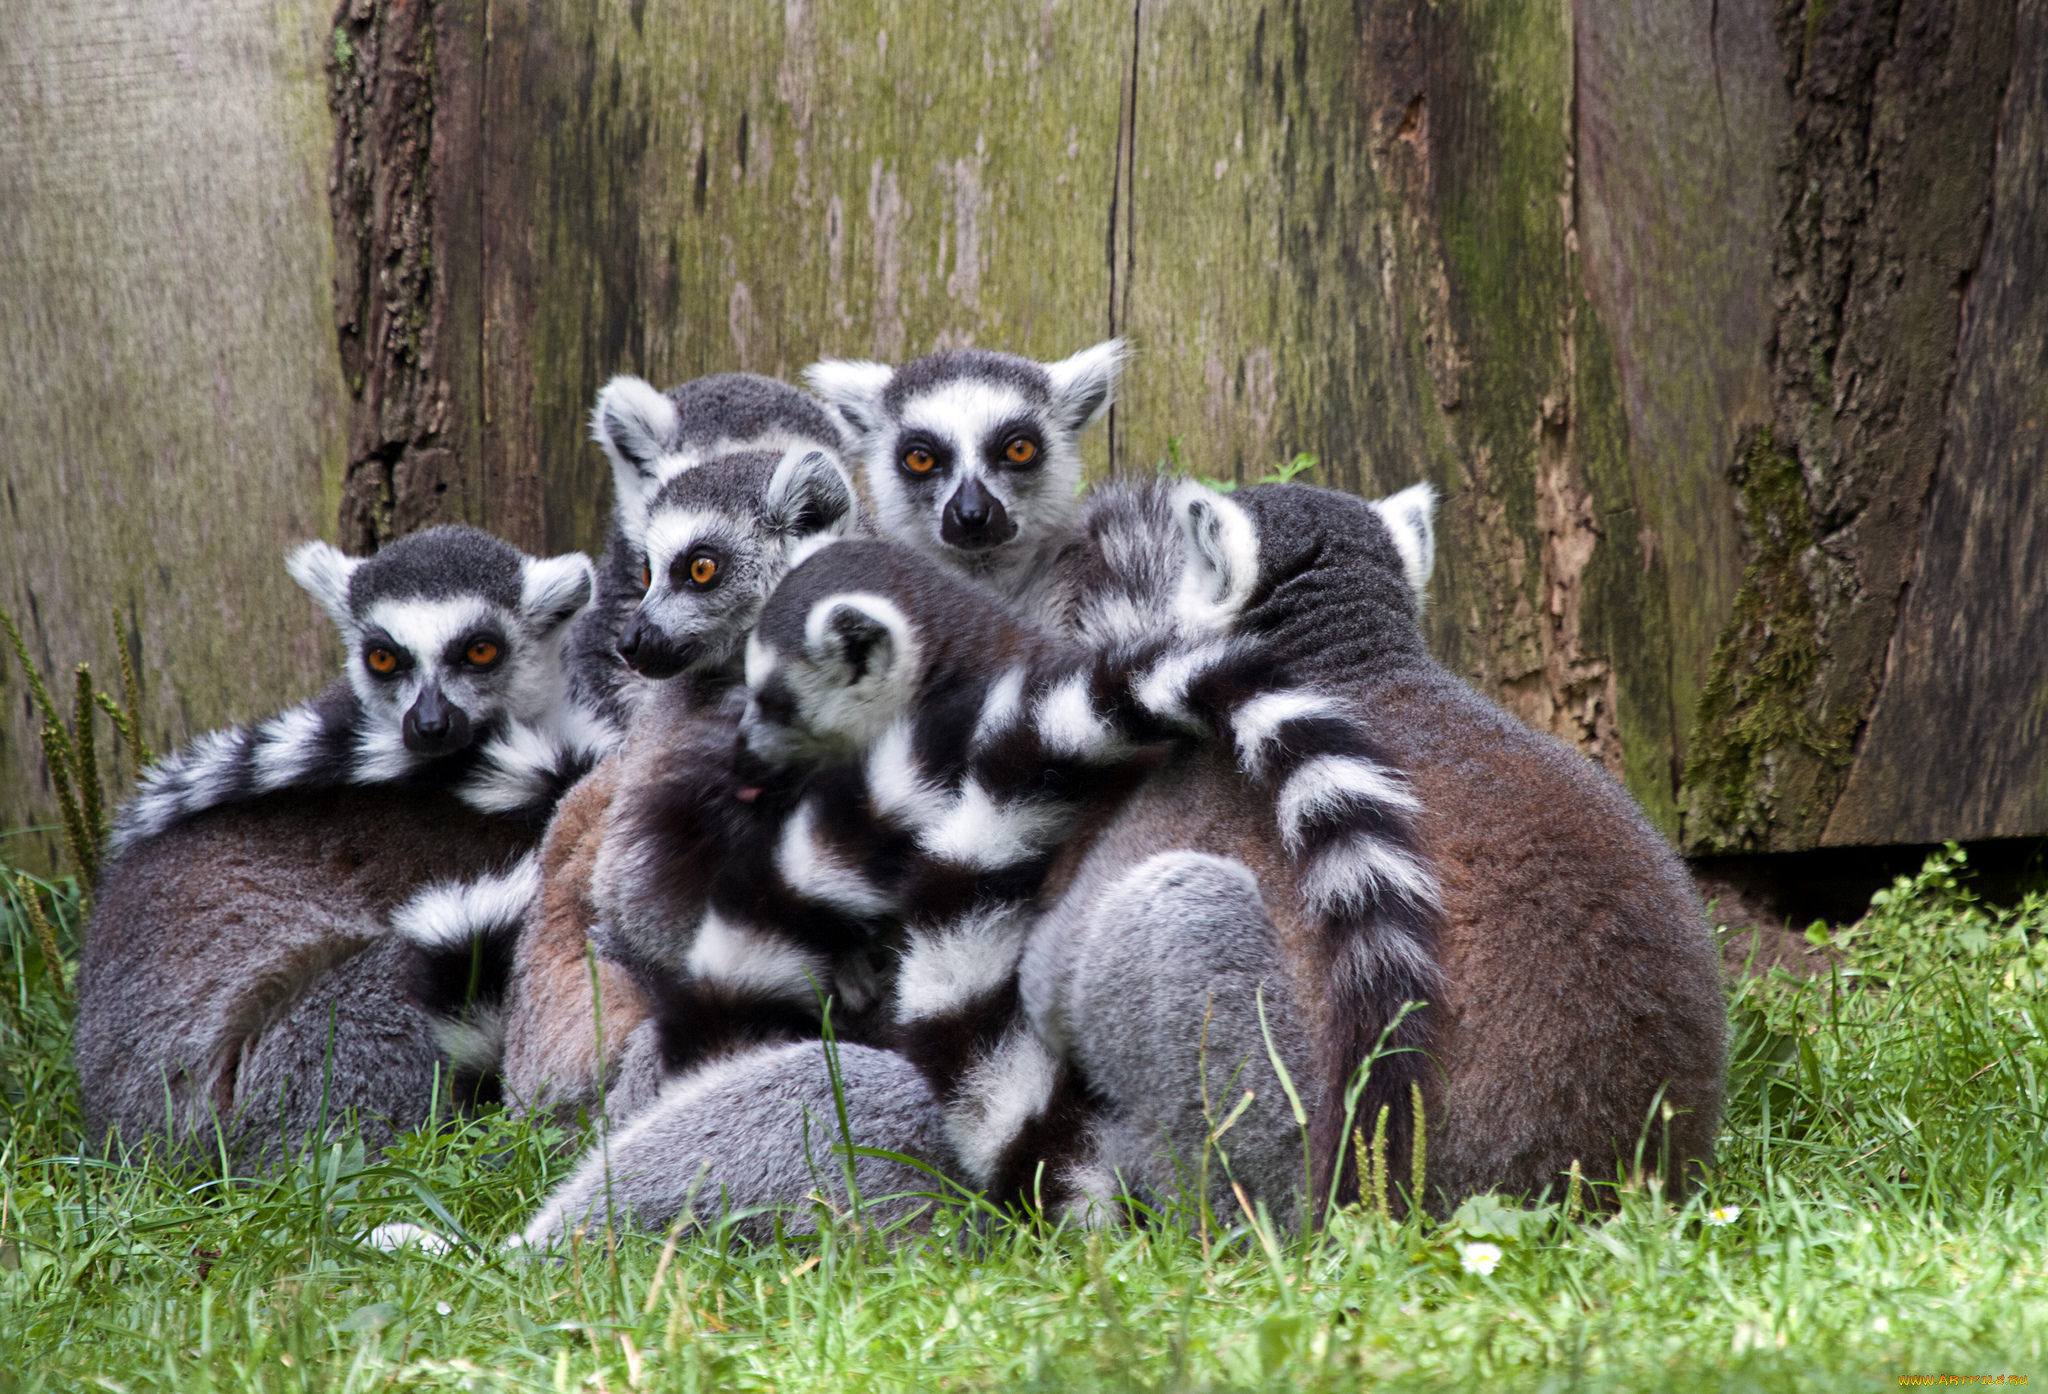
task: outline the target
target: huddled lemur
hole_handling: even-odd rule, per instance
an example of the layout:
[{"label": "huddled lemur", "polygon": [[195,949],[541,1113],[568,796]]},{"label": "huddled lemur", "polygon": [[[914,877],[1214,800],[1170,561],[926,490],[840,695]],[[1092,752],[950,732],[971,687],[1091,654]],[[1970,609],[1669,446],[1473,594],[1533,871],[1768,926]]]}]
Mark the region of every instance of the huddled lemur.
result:
[{"label": "huddled lemur", "polygon": [[[1019,1012],[1015,970],[1039,880],[1111,772],[1172,739],[1207,739],[1227,747],[1268,800],[1324,935],[1321,956],[1359,984],[1360,1018],[1390,1026],[1401,1006],[1433,995],[1434,888],[1408,827],[1414,803],[1356,720],[1289,678],[1257,644],[1172,638],[1094,648],[1037,631],[990,591],[896,544],[854,541],[824,547],[774,591],[749,641],[742,768],[710,769],[667,812],[671,841],[708,882],[704,918],[620,946],[654,998],[666,1072],[682,1076],[764,1044],[817,1035],[828,993],[839,1037],[889,1041],[920,1068],[939,1099],[956,1160],[972,1183],[1002,1202],[1032,1197],[1081,1218],[1107,1219],[1113,1184],[1089,1162],[1091,1114],[1083,1083],[1039,1041]],[[1419,1011],[1373,1077],[1402,1100],[1422,1062]],[[1337,1097],[1378,1031],[1348,1058],[1327,1060]]]},{"label": "huddled lemur", "polygon": [[[737,683],[743,642],[764,597],[807,547],[858,527],[855,492],[839,460],[838,430],[819,405],[792,387],[763,377],[721,374],[660,393],[638,378],[616,377],[599,394],[591,430],[613,464],[615,507],[597,604],[577,623],[571,672],[585,698],[628,721],[624,745],[564,798],[540,854],[542,885],[518,941],[507,1025],[503,1083],[514,1101],[571,1111],[596,1104],[628,1038],[645,1015],[645,1003],[618,961],[589,955],[593,932],[602,946],[608,923],[619,916],[694,916],[697,907],[666,905],[659,875],[597,877],[601,866],[630,863],[646,841],[612,836],[614,826],[659,818],[659,806],[671,782],[689,783],[698,764],[730,753],[736,709],[724,710],[721,698]],[[490,915],[487,887],[477,920]]]},{"label": "huddled lemur", "polygon": [[[1439,1211],[1480,1190],[1532,1195],[1557,1187],[1575,1162],[1596,1180],[1641,1157],[1676,1178],[1710,1154],[1720,1110],[1725,1041],[1717,962],[1686,872],[1617,784],[1576,752],[1516,721],[1431,660],[1418,627],[1420,592],[1433,560],[1432,493],[1422,485],[1377,503],[1291,484],[1246,489],[1226,498],[1188,488],[1176,501],[1198,555],[1183,608],[1200,624],[1226,623],[1289,656],[1301,680],[1348,699],[1409,778],[1441,886],[1443,984],[1423,1093],[1428,1132],[1426,1205]],[[1069,848],[1023,966],[1025,1006],[1044,1036],[1075,1059],[1117,1122],[1111,1156],[1128,1184],[1162,1190],[1190,1172],[1243,1082],[1229,1078],[1238,1061],[1261,1077],[1269,1037],[1298,1070],[1308,1036],[1338,1008],[1330,982],[1298,948],[1310,933],[1300,902],[1284,890],[1299,879],[1263,810],[1245,805],[1240,774],[1213,752],[1184,747]],[[1299,1140],[1287,1108],[1272,1108],[1265,1077],[1248,1080],[1260,1098],[1220,1142],[1236,1180],[1278,1206],[1301,1179]]]},{"label": "huddled lemur", "polygon": [[410,536],[361,561],[314,542],[293,553],[289,569],[330,615],[345,645],[346,675],[313,701],[256,724],[201,738],[148,773],[128,810],[85,937],[75,1049],[90,1128],[132,1146],[157,1138],[176,1151],[223,1154],[232,1166],[277,1159],[352,1111],[381,1139],[424,1118],[466,1042],[459,1018],[477,985],[472,961],[423,952],[391,927],[403,904],[434,878],[504,869],[516,884],[550,794],[594,751],[592,731],[569,703],[561,654],[572,621],[594,594],[592,565],[581,555],[536,559],[474,529],[444,526]]}]

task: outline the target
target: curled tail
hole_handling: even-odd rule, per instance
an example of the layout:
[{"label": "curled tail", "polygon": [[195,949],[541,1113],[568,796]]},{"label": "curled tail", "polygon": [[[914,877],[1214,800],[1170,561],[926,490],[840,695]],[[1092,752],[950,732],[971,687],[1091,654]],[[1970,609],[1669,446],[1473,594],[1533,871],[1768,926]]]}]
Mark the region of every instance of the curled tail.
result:
[{"label": "curled tail", "polygon": [[241,802],[285,789],[319,790],[353,782],[361,710],[343,684],[311,700],[258,722],[203,734],[142,772],[136,792],[119,813],[111,838],[111,850],[118,855],[136,842],[150,838],[215,807]]},{"label": "curled tail", "polygon": [[414,997],[433,1019],[436,1040],[453,1067],[457,1082],[469,1093],[487,1092],[502,1062],[504,1010],[518,937],[530,907],[538,900],[541,880],[538,852],[530,852],[504,871],[470,879],[435,883],[414,894],[391,915],[391,928],[414,947],[417,957],[412,987]]},{"label": "curled tail", "polygon": [[[1387,1156],[1405,1155],[1413,1140],[1412,1086],[1425,1086],[1443,982],[1439,958],[1440,899],[1416,821],[1422,807],[1403,774],[1379,748],[1366,723],[1329,695],[1294,683],[1259,644],[1233,638],[1153,656],[1133,670],[1127,689],[1132,707],[1162,722],[1203,731],[1234,749],[1241,770],[1271,792],[1276,830],[1296,869],[1296,890],[1313,923],[1331,1002],[1316,1055],[1311,1142],[1315,1196],[1351,1196],[1351,1179],[1339,1170],[1351,1126],[1372,1133],[1382,1108],[1388,1109]],[[1354,1110],[1346,1099],[1358,1070],[1372,1062]]]}]

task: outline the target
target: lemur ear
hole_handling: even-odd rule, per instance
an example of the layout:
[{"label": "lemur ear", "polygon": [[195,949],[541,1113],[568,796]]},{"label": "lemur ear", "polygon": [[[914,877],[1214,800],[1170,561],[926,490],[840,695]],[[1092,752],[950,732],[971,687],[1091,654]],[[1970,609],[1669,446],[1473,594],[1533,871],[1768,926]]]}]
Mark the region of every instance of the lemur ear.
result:
[{"label": "lemur ear", "polygon": [[856,437],[867,435],[881,424],[883,395],[895,372],[891,366],[874,361],[825,359],[806,367],[802,375],[814,394],[838,413]]},{"label": "lemur ear", "polygon": [[671,452],[681,432],[680,416],[672,400],[642,379],[628,375],[615,376],[600,390],[591,417],[591,436],[603,449],[613,465],[616,506],[623,520],[638,517],[663,480],[654,465],[661,457]]},{"label": "lemur ear", "polygon": [[1125,341],[1119,338],[1105,341],[1061,361],[1045,365],[1052,382],[1054,409],[1070,432],[1078,433],[1099,419],[1114,401],[1116,389],[1128,351]]},{"label": "lemur ear", "polygon": [[338,628],[347,629],[353,621],[348,597],[352,575],[363,560],[349,557],[330,544],[320,541],[309,541],[297,546],[286,558],[287,571],[296,582],[309,592]]},{"label": "lemur ear", "polygon": [[906,650],[907,622],[894,606],[877,596],[834,596],[816,604],[806,620],[806,644],[813,660],[836,676],[847,687],[876,687],[886,680]]},{"label": "lemur ear", "polygon": [[1374,501],[1371,505],[1387,525],[1401,556],[1408,583],[1419,604],[1424,600],[1433,566],[1435,549],[1433,519],[1437,501],[1436,490],[1424,481],[1384,499]]},{"label": "lemur ear", "polygon": [[827,533],[842,535],[850,531],[857,517],[857,504],[852,485],[840,463],[823,450],[799,449],[786,453],[767,485],[763,514],[769,529],[799,537]]},{"label": "lemur ear", "polygon": [[1171,504],[1182,533],[1184,562],[1178,608],[1184,618],[1199,628],[1222,629],[1231,626],[1251,594],[1258,572],[1258,541],[1253,521],[1241,506],[1200,483],[1188,482],[1175,487]]},{"label": "lemur ear", "polygon": [[547,558],[522,558],[522,612],[538,633],[549,633],[581,612],[595,594],[595,570],[588,557],[580,553],[571,553]]}]

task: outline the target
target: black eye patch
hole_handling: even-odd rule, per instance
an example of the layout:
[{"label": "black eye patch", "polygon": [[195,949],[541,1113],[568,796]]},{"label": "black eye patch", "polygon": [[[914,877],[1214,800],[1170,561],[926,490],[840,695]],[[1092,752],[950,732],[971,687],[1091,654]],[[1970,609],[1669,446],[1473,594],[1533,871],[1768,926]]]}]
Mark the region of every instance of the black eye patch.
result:
[{"label": "black eye patch", "polygon": [[984,458],[991,467],[1013,470],[1031,470],[1042,465],[1045,449],[1043,432],[1035,419],[1027,415],[1010,419],[983,436],[982,451]]}]

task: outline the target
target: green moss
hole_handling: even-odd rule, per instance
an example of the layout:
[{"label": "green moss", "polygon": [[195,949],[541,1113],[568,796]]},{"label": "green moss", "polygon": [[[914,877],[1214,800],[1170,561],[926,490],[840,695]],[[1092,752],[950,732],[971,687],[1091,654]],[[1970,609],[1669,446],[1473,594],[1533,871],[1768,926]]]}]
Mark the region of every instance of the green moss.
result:
[{"label": "green moss", "polygon": [[1686,847],[1694,852],[1749,850],[1767,846],[1774,827],[1813,815],[1814,810],[1784,807],[1785,767],[1793,763],[1841,768],[1851,760],[1856,714],[1816,711],[1813,696],[1828,658],[1816,631],[1817,608],[1803,564],[1814,545],[1807,499],[1797,459],[1777,449],[1771,431],[1757,435],[1744,454],[1736,480],[1757,554],[1747,569],[1713,657],[1696,714],[1680,796]]}]

